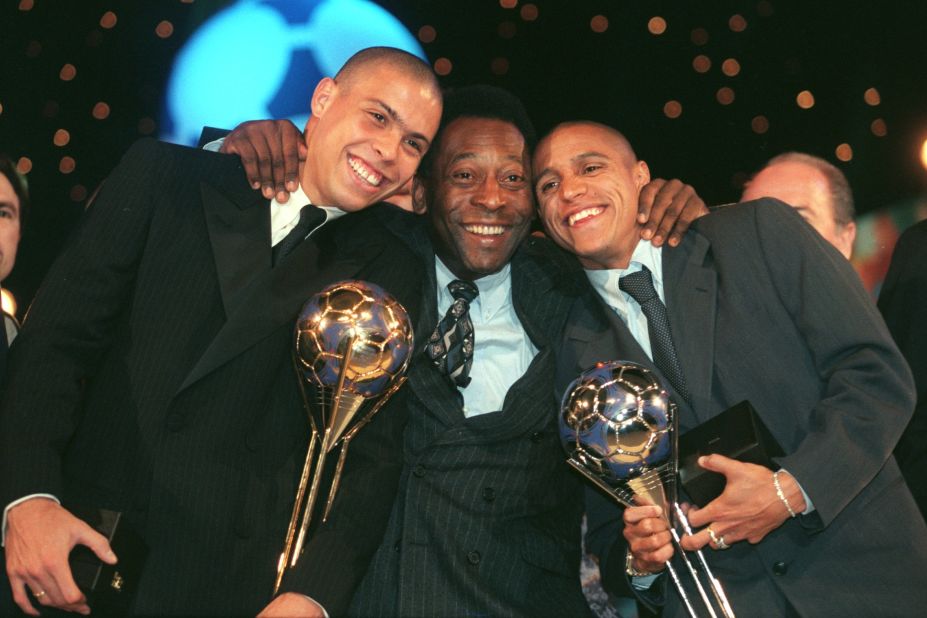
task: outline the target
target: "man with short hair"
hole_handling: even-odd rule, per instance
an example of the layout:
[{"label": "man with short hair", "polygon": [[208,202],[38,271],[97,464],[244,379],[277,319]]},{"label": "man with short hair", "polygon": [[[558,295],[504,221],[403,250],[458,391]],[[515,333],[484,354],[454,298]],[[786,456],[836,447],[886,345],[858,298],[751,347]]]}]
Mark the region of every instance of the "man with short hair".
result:
[{"label": "man with short hair", "polygon": [[310,431],[292,365],[293,323],[305,300],[328,285],[343,279],[362,279],[382,286],[416,316],[422,275],[418,260],[385,230],[388,220],[400,212],[388,206],[369,207],[406,184],[426,151],[441,119],[441,95],[428,65],[397,48],[371,48],[354,55],[334,78],[323,78],[314,89],[306,132],[308,150],[294,198],[285,205],[268,201],[249,185],[238,158],[150,141],[136,143],[114,171],[40,289],[10,360],[10,378],[0,421],[0,502],[4,510],[6,567],[15,601],[25,614],[39,615],[26,590],[38,604],[83,613],[90,611],[73,578],[66,558],[76,544],[86,545],[105,563],[118,560],[104,537],[69,512],[67,505],[120,511],[146,542],[149,550],[132,610],[141,615],[304,615],[343,614],[385,527],[401,464],[399,446],[404,414],[386,409],[354,440],[327,522],[316,521],[299,563],[285,574],[279,595],[272,599],[275,575]]},{"label": "man with short hair", "polygon": [[752,201],[764,197],[772,197],[793,206],[810,225],[848,259],[851,257],[856,230],[853,196],[845,175],[835,166],[822,158],[799,152],[786,152],[773,158],[746,184],[740,202]]},{"label": "man with short hair", "polygon": [[[635,215],[640,191],[650,178],[648,166],[638,159],[625,137],[610,127],[590,122],[562,123],[540,142],[534,157],[535,186],[542,220],[553,240],[579,257],[589,283],[572,309],[559,348],[557,394],[598,361],[629,360],[654,370],[677,405],[681,431],[690,429],[747,398],[787,454],[777,459],[779,472],[714,454],[699,460],[701,467],[726,476],[726,488],[717,499],[688,513],[697,533],[682,540],[687,549],[704,548],[738,616],[915,615],[927,604],[927,529],[890,453],[913,410],[911,374],[850,264],[784,203],[764,198],[698,218],[675,251],[664,251],[640,239]],[[604,496],[588,510],[591,530],[602,530],[593,549],[600,555],[605,585],[618,585],[629,575],[669,617],[686,614],[662,570],[674,553],[666,522],[656,505],[623,509],[624,541],[620,539],[622,511]]]}]

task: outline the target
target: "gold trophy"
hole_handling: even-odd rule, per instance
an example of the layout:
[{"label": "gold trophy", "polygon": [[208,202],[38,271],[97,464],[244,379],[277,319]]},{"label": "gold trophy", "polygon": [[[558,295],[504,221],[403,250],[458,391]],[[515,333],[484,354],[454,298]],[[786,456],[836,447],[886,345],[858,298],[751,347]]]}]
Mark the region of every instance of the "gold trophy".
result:
[{"label": "gold trophy", "polygon": [[279,590],[286,569],[294,567],[300,557],[317,499],[328,453],[342,445],[322,517],[326,521],[337,491],[350,441],[402,385],[413,347],[413,329],[407,313],[401,304],[379,286],[363,281],[343,281],[331,285],[312,297],[303,307],[297,320],[295,332],[294,365],[311,428],[311,435],[283,550],[278,563],[274,594]]}]

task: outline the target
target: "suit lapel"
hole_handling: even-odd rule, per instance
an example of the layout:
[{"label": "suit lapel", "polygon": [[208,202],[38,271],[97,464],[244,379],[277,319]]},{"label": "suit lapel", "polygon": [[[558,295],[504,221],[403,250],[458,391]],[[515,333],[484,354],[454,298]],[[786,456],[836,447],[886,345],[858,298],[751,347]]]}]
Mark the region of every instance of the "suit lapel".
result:
[{"label": "suit lapel", "polygon": [[710,248],[709,240],[695,232],[690,232],[683,243],[675,249],[666,248],[662,251],[664,287],[667,311],[674,342],[690,394],[692,406],[701,422],[708,419],[710,410],[710,394],[713,377],[717,276],[714,270],[703,265]]},{"label": "suit lapel", "polygon": [[230,315],[241,298],[241,294],[252,280],[262,272],[270,269],[271,263],[269,214],[266,207],[267,202],[258,191],[233,191],[227,188],[221,189],[203,182],[200,187],[204,213],[214,258],[221,295],[226,316]]},{"label": "suit lapel", "polygon": [[276,268],[258,270],[258,275],[237,293],[242,298],[203,355],[188,375],[179,390],[183,390],[274,332],[277,328],[288,324],[293,327],[299,310],[309,297],[326,286],[339,280],[355,278],[364,265],[377,256],[385,248],[383,235],[368,235],[349,243],[352,216],[348,215],[327,225],[301,244]]}]

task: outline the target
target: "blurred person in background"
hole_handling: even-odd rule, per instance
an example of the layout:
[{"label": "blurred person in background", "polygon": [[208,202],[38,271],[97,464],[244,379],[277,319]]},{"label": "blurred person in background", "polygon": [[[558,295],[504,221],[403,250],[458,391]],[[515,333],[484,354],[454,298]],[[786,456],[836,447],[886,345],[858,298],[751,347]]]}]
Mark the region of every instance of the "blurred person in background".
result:
[{"label": "blurred person in background", "polygon": [[[14,266],[21,233],[22,224],[28,207],[28,191],[25,181],[18,173],[12,160],[4,155],[0,155],[0,283],[8,277]],[[0,329],[0,394],[5,383],[6,351],[18,331],[18,325],[14,317],[3,311],[3,324],[4,328]]]}]

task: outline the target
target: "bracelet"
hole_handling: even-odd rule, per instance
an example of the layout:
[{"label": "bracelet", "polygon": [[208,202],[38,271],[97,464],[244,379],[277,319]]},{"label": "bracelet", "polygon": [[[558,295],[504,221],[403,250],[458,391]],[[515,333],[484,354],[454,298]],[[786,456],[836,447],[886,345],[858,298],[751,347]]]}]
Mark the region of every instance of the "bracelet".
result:
[{"label": "bracelet", "polygon": [[631,577],[648,577],[657,574],[652,572],[636,570],[633,566],[633,557],[629,549],[626,553],[626,562],[625,566],[626,574]]},{"label": "bracelet", "polygon": [[794,518],[798,515],[792,508],[789,503],[782,490],[778,476],[781,471],[781,469],[773,473],[773,481],[777,496],[784,505],[787,510],[790,517]]}]

